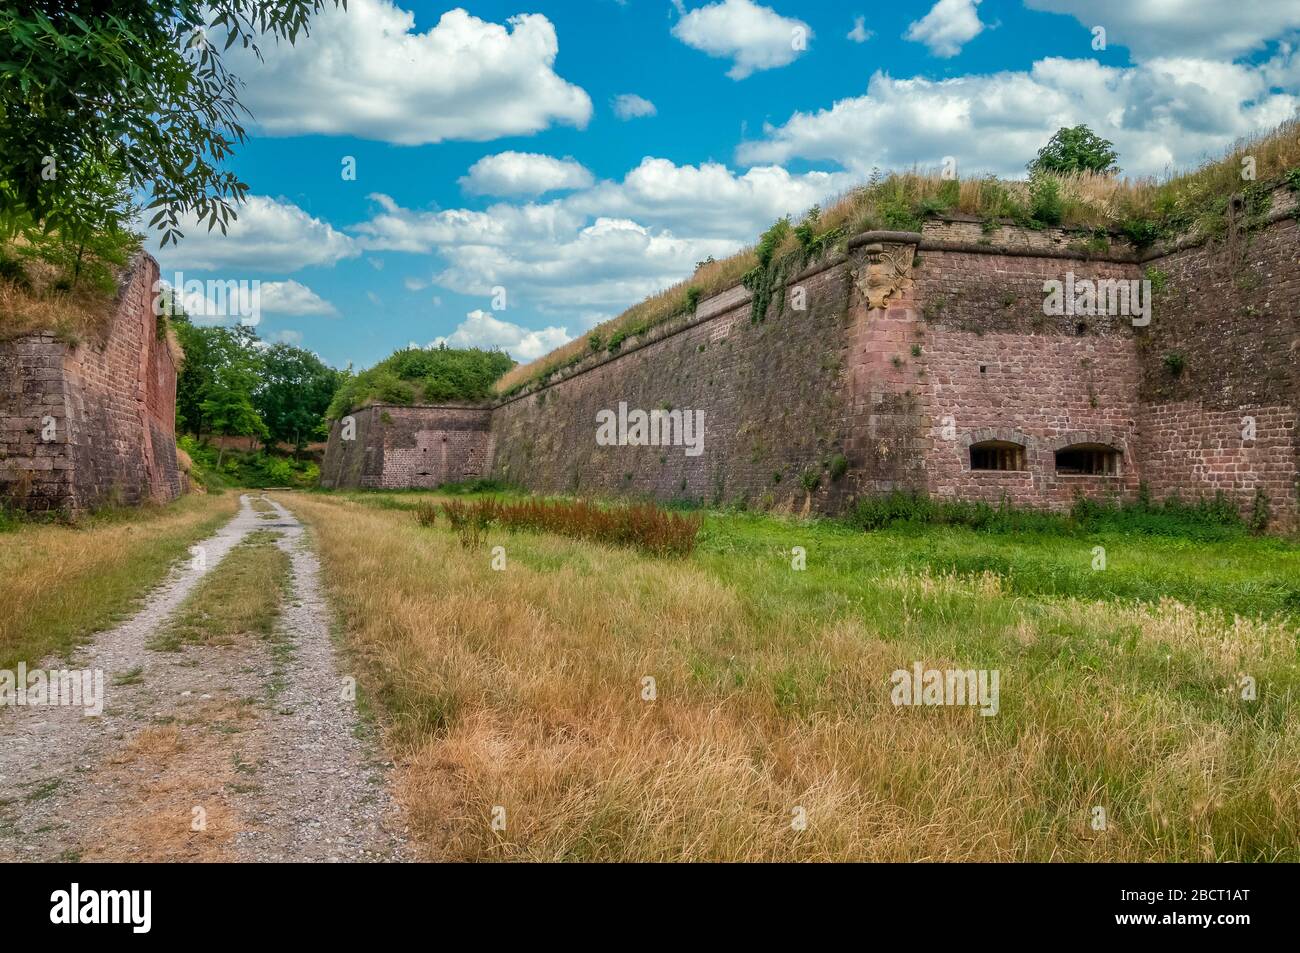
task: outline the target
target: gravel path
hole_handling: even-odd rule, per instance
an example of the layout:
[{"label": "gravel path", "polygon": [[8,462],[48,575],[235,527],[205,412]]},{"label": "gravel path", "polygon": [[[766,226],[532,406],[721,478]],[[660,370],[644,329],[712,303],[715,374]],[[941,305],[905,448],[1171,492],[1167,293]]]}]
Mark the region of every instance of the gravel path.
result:
[{"label": "gravel path", "polygon": [[321,861],[392,860],[405,858],[405,839],[391,826],[396,810],[386,783],[387,766],[368,761],[367,746],[358,736],[356,712],[343,678],[336,669],[330,629],[330,614],[320,587],[318,558],[306,543],[300,522],[280,504],[270,500],[278,518],[267,524],[283,533],[278,543],[291,557],[291,591],[281,619],[282,631],[292,639],[294,657],[287,667],[287,683],[278,696],[279,716],[269,725],[273,747],[281,754],[270,763],[257,818],[261,828],[238,836],[241,860],[310,860]]},{"label": "gravel path", "polygon": [[[319,566],[296,517],[274,502],[275,513],[259,514],[244,496],[239,514],[200,547],[206,566],[190,560],[175,568],[130,621],[100,635],[65,662],[47,659],[42,668],[103,669],[106,700],[103,715],[88,718],[80,708],[27,706],[0,709],[0,859],[343,861],[410,859],[402,819],[387,787],[387,765],[375,760],[379,742],[359,719],[335,664],[330,615],[319,583]],[[244,636],[230,645],[187,645],[175,652],[151,651],[149,642],[201,580],[251,531],[271,529],[291,561],[291,582],[274,641]]]}]

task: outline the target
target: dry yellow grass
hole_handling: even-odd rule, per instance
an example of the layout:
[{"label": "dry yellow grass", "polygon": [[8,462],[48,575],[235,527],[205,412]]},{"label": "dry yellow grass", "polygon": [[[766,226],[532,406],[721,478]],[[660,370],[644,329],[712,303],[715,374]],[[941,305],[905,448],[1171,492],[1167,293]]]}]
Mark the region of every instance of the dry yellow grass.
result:
[{"label": "dry yellow grass", "polygon": [[[1215,633],[1223,643],[1201,648],[1211,617],[1179,605],[1152,608],[1008,598],[995,578],[908,576],[854,580],[839,611],[811,574],[801,590],[780,558],[737,568],[736,559],[699,553],[689,561],[656,560],[621,550],[530,534],[490,536],[483,551],[464,551],[446,529],[421,529],[408,513],[337,498],[296,496],[290,504],[308,522],[365,686],[379,701],[415,831],[430,857],[460,860],[1186,860],[1294,858],[1300,827],[1300,725],[1207,710],[1216,703],[1176,689],[1155,655],[1124,648],[1126,632],[1162,648],[1171,636],[1190,654],[1177,660],[1210,683],[1231,683],[1242,660],[1283,668],[1295,649],[1260,622]],[[889,674],[922,658],[931,668],[965,667],[991,657],[1002,670],[1002,712],[990,719],[969,708],[895,709],[888,697]],[[1054,649],[1061,628],[1088,612],[1104,668]],[[508,570],[491,571],[487,546],[506,546]],[[1108,830],[1091,830],[1091,809],[1106,806]],[[657,699],[643,699],[646,675],[655,678]],[[505,810],[504,831],[490,824],[496,807]],[[806,812],[807,829],[791,828],[798,808]]]},{"label": "dry yellow grass", "polygon": [[138,598],[161,579],[173,562],[184,557],[188,548],[235,514],[239,500],[233,493],[220,496],[187,496],[165,507],[149,507],[86,520],[78,526],[31,524],[0,533],[0,668],[11,668],[21,660],[32,664],[48,654],[62,652],[124,616]]},{"label": "dry yellow grass", "polygon": [[[86,808],[93,818],[80,840],[80,859],[97,862],[218,862],[234,860],[234,835],[251,828],[251,820],[243,816],[234,790],[242,780],[233,768],[230,752],[231,731],[244,730],[257,716],[248,705],[225,701],[205,703],[184,723],[146,727],[132,736],[121,750],[96,768],[93,784],[85,796],[92,799]],[[193,824],[195,806],[203,807],[203,824]],[[104,791],[115,792],[112,801],[101,800]]]},{"label": "dry yellow grass", "polygon": [[74,341],[102,334],[112,313],[114,301],[111,295],[90,291],[67,292],[53,291],[36,294],[12,281],[0,279],[0,340],[38,332],[49,332],[64,339]]},{"label": "dry yellow grass", "polygon": [[[71,261],[61,260],[72,253],[59,245],[57,238],[37,232],[30,237],[21,233],[0,244],[0,340],[37,332],[50,332],[72,342],[103,337],[115,306],[115,281],[124,257],[111,262],[98,258],[93,252],[85,254],[79,274]],[[125,239],[119,254],[127,257],[138,245],[138,241]]]}]

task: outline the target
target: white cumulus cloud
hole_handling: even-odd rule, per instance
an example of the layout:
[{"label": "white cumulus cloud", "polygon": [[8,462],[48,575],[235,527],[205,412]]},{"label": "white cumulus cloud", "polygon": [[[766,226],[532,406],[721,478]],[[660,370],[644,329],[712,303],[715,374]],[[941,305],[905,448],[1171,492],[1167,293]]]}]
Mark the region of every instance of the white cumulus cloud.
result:
[{"label": "white cumulus cloud", "polygon": [[1259,66],[1183,58],[1154,60],[1125,68],[1104,66],[1092,59],[1046,58],[1035,63],[1030,70],[968,75],[938,81],[924,78],[897,79],[879,71],[871,77],[865,95],[846,98],[816,112],[797,112],[780,126],[766,128],[764,139],[742,144],[737,154],[741,163],[783,163],[796,158],[833,161],[864,176],[873,168],[939,167],[946,155],[958,158],[960,175],[991,173],[1016,177],[1058,128],[1084,123],[1115,144],[1126,174],[1161,174],[1172,169],[1190,167],[1227,148],[1238,138],[1273,127],[1292,115],[1300,101],[1295,92],[1274,90],[1274,79],[1295,74],[1296,56],[1287,53]]},{"label": "white cumulus cloud", "polygon": [[263,312],[292,315],[334,315],[338,312],[331,303],[322,298],[308,287],[294,280],[284,281],[264,281],[260,283],[260,305]]},{"label": "white cumulus cloud", "polygon": [[177,246],[170,245],[158,253],[164,268],[207,270],[223,269],[238,272],[292,271],[309,266],[332,265],[341,259],[358,255],[360,250],[351,238],[291,202],[267,196],[251,195],[237,210],[237,218],[229,224],[226,235],[217,228],[211,229],[191,216],[181,218],[184,235]]},{"label": "white cumulus cloud", "polygon": [[607,181],[548,202],[496,203],[485,209],[412,210],[381,194],[372,195],[377,207],[373,216],[353,229],[364,248],[438,255],[444,263],[433,283],[461,294],[488,295],[495,286],[505,286],[514,302],[574,315],[608,315],[690,275],[700,259],[725,256],[752,242],[757,233],[785,214],[797,215],[846,187],[853,177],[844,173],[811,172],[797,175],[777,166],[761,166],[739,174],[718,163],[679,166],[666,159],[647,157],[620,181]]},{"label": "white cumulus cloud", "polygon": [[857,16],[854,21],[854,26],[847,35],[846,38],[856,43],[861,44],[866,42],[874,35],[873,31],[866,29],[864,16]]},{"label": "white cumulus cloud", "polygon": [[464,321],[449,335],[436,338],[429,346],[434,347],[444,344],[449,347],[462,348],[502,349],[518,362],[530,362],[572,339],[564,327],[549,327],[539,330],[529,329],[511,322],[502,320],[487,312],[476,310],[469,313]]},{"label": "white cumulus cloud", "polygon": [[554,26],[543,14],[513,16],[503,25],[482,20],[459,8],[448,11],[425,33],[414,32],[415,16],[389,0],[350,0],[346,11],[329,5],[312,19],[310,36],[301,36],[295,44],[264,44],[265,63],[235,47],[229,53],[230,69],[248,84],[241,97],[262,130],[269,135],[340,134],[407,145],[456,140],[484,141],[504,136],[533,134],[558,123],[585,128],[593,111],[588,93],[554,73],[559,44]]},{"label": "white cumulus cloud", "polygon": [[732,59],[734,64],[727,74],[732,80],[742,80],[757,71],[787,66],[805,51],[813,35],[811,27],[801,20],[782,16],[772,9],[749,0],[721,0],[686,13],[673,27],[672,34],[682,42],[711,56]]},{"label": "white cumulus cloud", "polygon": [[435,277],[438,285],[466,295],[488,295],[497,286],[505,287],[515,300],[570,313],[579,310],[620,310],[691,274],[695,263],[709,255],[722,256],[737,249],[737,242],[679,237],[665,230],[655,230],[626,219],[601,218],[564,239],[549,243],[494,245],[450,245],[439,250],[449,264]]},{"label": "white cumulus cloud", "polygon": [[707,162],[697,166],[676,164],[666,159],[647,156],[619,182],[603,182],[591,190],[564,199],[565,208],[592,216],[616,216],[634,219],[641,223],[673,229],[680,234],[727,238],[742,244],[753,240],[757,233],[785,214],[798,214],[854,183],[851,176],[822,172],[795,174],[778,165],[756,166],[739,175],[721,163]]},{"label": "white cumulus cloud", "polygon": [[459,181],[463,189],[470,194],[501,196],[534,196],[553,191],[582,189],[592,185],[595,180],[589,170],[571,158],[558,159],[548,155],[508,151],[479,159]]},{"label": "white cumulus cloud", "polygon": [[925,44],[934,56],[950,59],[960,53],[961,48],[984,29],[984,24],[980,21],[976,8],[982,0],[939,0],[932,9],[921,19],[910,24],[905,39]]},{"label": "white cumulus cloud", "polygon": [[654,116],[658,113],[654,103],[636,94],[620,94],[613,99],[612,106],[616,116],[624,121],[636,118]]},{"label": "white cumulus cloud", "polygon": [[1247,4],[1230,3],[1225,0],[1041,0],[1026,0],[1026,6],[1032,9],[1071,15],[1089,30],[1096,26],[1105,27],[1107,44],[1127,47],[1137,59],[1165,56],[1232,58],[1264,46],[1268,41],[1300,30],[1300,4],[1293,0],[1252,0]]}]

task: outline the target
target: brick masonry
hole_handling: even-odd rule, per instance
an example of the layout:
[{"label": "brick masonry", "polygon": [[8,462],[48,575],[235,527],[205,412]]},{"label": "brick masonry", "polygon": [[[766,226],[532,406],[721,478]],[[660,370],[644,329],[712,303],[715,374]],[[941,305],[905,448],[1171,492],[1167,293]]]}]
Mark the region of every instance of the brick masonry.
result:
[{"label": "brick masonry", "polygon": [[79,511],[112,502],[132,504],[173,499],[181,493],[181,478],[176,461],[174,420],[177,369],[165,335],[161,334],[152,304],[159,266],[149,255],[140,252],[123,277],[113,311],[102,336],[72,344],[49,334],[36,334],[0,342],[0,492],[10,504],[33,510]]},{"label": "brick masonry", "polygon": [[[1156,496],[1177,493],[1187,498],[1224,491],[1246,512],[1260,486],[1267,494],[1274,523],[1297,527],[1296,487],[1300,464],[1297,418],[1300,407],[1300,273],[1297,263],[1300,235],[1295,218],[1284,218],[1269,227],[1214,244],[1178,251],[1150,263],[1168,277],[1156,306],[1172,319],[1155,323],[1138,348],[1142,373],[1138,399],[1144,443],[1143,475]],[[1168,360],[1172,355],[1182,359],[1182,372],[1174,374]]]},{"label": "brick masonry", "polygon": [[321,476],[321,485],[333,488],[434,488],[441,484],[486,476],[492,454],[491,409],[483,407],[371,405],[353,412],[351,440],[344,431],[349,419],[336,422],[330,435]]},{"label": "brick masonry", "polygon": [[[761,321],[752,319],[749,292],[734,287],[610,354],[598,353],[523,393],[478,410],[491,435],[466,442],[465,474],[481,472],[538,491],[624,495],[837,512],[857,497],[903,487],[934,495],[1063,510],[1079,495],[1134,499],[1145,482],[1158,500],[1175,493],[1187,500],[1223,491],[1248,515],[1259,488],[1268,495],[1274,530],[1295,530],[1297,522],[1300,273],[1292,196],[1279,188],[1274,200],[1284,213],[1251,234],[1140,253],[1114,239],[1101,251],[1076,232],[983,224],[959,217],[927,221],[922,234],[870,233],[794,278]],[[332,434],[325,469],[339,485],[430,485],[434,469],[419,470],[420,427],[442,434],[445,408],[407,409],[428,422],[416,423],[390,409],[387,426],[367,407],[365,442],[346,451]],[[1044,315],[1044,281],[1065,279],[1068,271],[1078,280],[1163,278],[1149,326],[1135,326],[1130,315]],[[627,409],[704,412],[704,453],[690,457],[681,446],[599,446],[597,413]],[[1119,457],[1115,472],[1097,476],[1057,473],[1056,452],[1076,444],[1110,447]],[[1022,470],[972,470],[970,446],[989,439],[1022,446]],[[1182,374],[1171,374],[1169,353],[1182,356]],[[457,470],[449,449],[445,472]]]}]

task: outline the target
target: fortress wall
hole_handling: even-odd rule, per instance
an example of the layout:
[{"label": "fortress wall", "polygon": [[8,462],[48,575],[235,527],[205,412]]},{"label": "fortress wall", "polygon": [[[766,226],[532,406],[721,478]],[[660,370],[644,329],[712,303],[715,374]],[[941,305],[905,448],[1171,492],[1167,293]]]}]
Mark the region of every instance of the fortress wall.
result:
[{"label": "fortress wall", "polygon": [[[1157,500],[1176,493],[1190,500],[1224,489],[1247,516],[1259,486],[1268,494],[1275,529],[1295,529],[1300,379],[1300,272],[1292,193],[1276,187],[1273,214],[1263,225],[1230,241],[1137,250],[1121,241],[1063,229],[1028,229],[956,216],[928,221],[920,234],[873,232],[851,239],[846,250],[796,275],[762,321],[751,320],[750,293],[737,286],[608,353],[600,351],[482,412],[491,418],[490,475],[534,491],[606,494],[838,511],[860,495],[915,488],[937,496],[1064,510],[1078,496],[1134,499],[1145,481]],[[1135,314],[1044,315],[1044,282],[1152,278],[1159,287],[1148,326]],[[599,446],[598,413],[625,409],[704,412],[703,453],[689,457],[681,446]],[[1074,444],[1104,444],[1121,452],[1118,473],[1088,476],[1058,472],[1056,451]],[[1025,446],[1023,470],[972,470],[970,445],[991,439]],[[413,479],[407,470],[373,461],[350,485],[388,485]],[[336,461],[333,437],[326,471],[364,467],[353,450]],[[1177,377],[1167,370],[1166,354],[1179,353],[1186,367]],[[363,445],[382,457],[386,437],[371,438]],[[1254,440],[1240,437],[1247,416],[1253,419]]]},{"label": "fortress wall", "polygon": [[448,482],[460,482],[485,476],[492,456],[491,409],[486,407],[456,406],[407,406],[377,404],[355,411],[351,416],[354,426],[353,439],[344,439],[345,420],[333,422],[321,477],[322,486],[338,488],[432,488]]},{"label": "fortress wall", "polygon": [[[37,334],[0,342],[0,496],[5,503],[36,511],[60,509],[72,501],[72,451],[66,438],[67,400],[65,395],[64,360],[66,346],[50,334]],[[47,440],[49,419],[53,420],[53,437]]]},{"label": "fortress wall", "polygon": [[[741,288],[701,303],[697,313],[709,317],[645,344],[625,344],[621,355],[498,406],[492,416],[496,447],[493,475],[535,490],[647,495],[662,499],[684,498],[718,504],[743,500],[750,504],[803,506],[809,495],[799,481],[806,472],[820,476],[816,505],[830,507],[845,484],[822,473],[845,447],[845,361],[849,276],[842,262],[803,279],[807,310],[796,311],[794,299],[773,302],[764,321],[752,322],[750,296]],[[689,457],[684,446],[598,446],[597,415],[602,409],[617,412],[621,403],[631,410],[703,411],[703,453]]]},{"label": "fortress wall", "polygon": [[[1134,498],[1139,487],[1141,439],[1137,398],[1139,370],[1135,332],[1130,316],[1043,315],[1044,281],[1065,281],[1069,271],[1079,280],[1130,279],[1141,277],[1136,264],[1025,255],[1010,256],[933,250],[923,252],[916,282],[922,313],[914,338],[923,355],[913,360],[915,387],[925,397],[929,441],[925,458],[925,485],[932,496],[1000,502],[1004,497],[1017,505],[1061,510],[1069,507],[1077,494]],[[1111,445],[1123,453],[1119,475],[1069,475],[1056,472],[1055,451],[1075,442]],[[972,470],[970,444],[999,439],[1025,446],[1023,471]]]},{"label": "fortress wall", "polygon": [[[1144,436],[1143,475],[1157,499],[1176,492],[1187,500],[1223,490],[1247,516],[1253,508],[1257,487],[1267,495],[1272,529],[1295,530],[1298,524],[1297,489],[1300,461],[1297,419],[1300,415],[1300,234],[1295,219],[1287,216],[1260,230],[1174,252],[1152,260],[1149,265],[1164,275],[1165,288],[1157,298],[1158,315],[1141,347],[1141,425]],[[1294,207],[1290,192],[1275,192],[1275,204]]]},{"label": "fortress wall", "polygon": [[0,344],[0,489],[13,504],[33,510],[61,509],[77,511],[108,503],[164,502],[181,494],[181,482],[175,454],[175,393],[177,366],[152,308],[158,263],[141,252],[126,273],[104,335],[73,344],[47,334],[30,335]]}]

